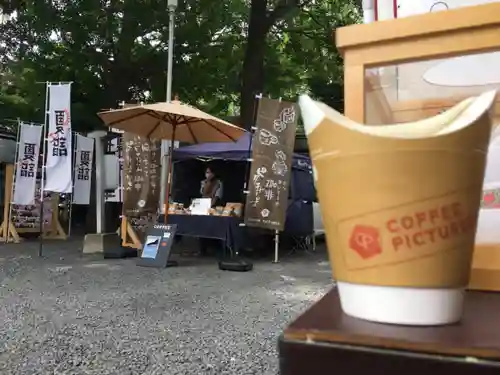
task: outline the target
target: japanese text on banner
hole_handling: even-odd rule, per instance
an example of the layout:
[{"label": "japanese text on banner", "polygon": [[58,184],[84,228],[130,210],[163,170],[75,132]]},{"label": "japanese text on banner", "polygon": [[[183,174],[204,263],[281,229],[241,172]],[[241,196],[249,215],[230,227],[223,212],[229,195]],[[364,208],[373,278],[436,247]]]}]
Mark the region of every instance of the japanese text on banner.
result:
[{"label": "japanese text on banner", "polygon": [[20,136],[19,137],[19,143],[17,155],[16,174],[12,204],[29,205],[34,203],[36,186],[36,182],[40,149],[42,130],[42,126],[30,125],[21,123],[19,127]]},{"label": "japanese text on banner", "polygon": [[76,137],[76,152],[74,185],[73,204],[90,204],[91,183],[93,159],[94,139],[78,135]]},{"label": "japanese text on banner", "polygon": [[70,113],[71,95],[71,84],[54,85],[50,84],[49,89],[48,137],[47,141],[48,149],[46,163],[46,181],[44,187],[44,191],[49,191],[63,193],[72,193],[72,169],[71,136],[71,117]]}]

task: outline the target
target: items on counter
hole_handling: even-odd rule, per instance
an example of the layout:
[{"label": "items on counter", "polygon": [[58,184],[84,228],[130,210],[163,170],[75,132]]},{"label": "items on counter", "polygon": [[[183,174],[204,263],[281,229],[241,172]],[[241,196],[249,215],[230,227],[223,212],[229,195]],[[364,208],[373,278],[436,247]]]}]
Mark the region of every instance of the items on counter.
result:
[{"label": "items on counter", "polygon": [[[214,208],[210,208],[207,215],[214,216],[226,216],[241,217],[243,209],[243,203],[228,203],[224,206],[218,206]],[[178,215],[193,215],[189,207],[187,208],[181,203],[173,202],[169,204],[168,213]]]}]

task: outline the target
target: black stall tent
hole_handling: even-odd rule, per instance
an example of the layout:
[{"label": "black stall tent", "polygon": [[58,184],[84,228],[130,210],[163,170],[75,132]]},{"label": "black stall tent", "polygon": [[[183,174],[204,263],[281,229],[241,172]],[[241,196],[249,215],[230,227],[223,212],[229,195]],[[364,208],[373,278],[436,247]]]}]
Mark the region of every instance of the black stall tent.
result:
[{"label": "black stall tent", "polygon": [[[209,161],[210,165],[215,165],[219,175],[224,183],[224,193],[226,201],[243,201],[242,191],[245,178],[246,164],[252,153],[250,133],[246,133],[236,142],[206,143],[182,147],[174,151],[175,170],[174,189],[173,195],[177,201],[187,203],[199,195],[199,183],[203,176],[204,165],[199,161]],[[304,236],[313,234],[313,209],[312,204],[316,199],[311,161],[307,155],[294,154],[290,182],[289,201],[284,233],[294,236]]]}]

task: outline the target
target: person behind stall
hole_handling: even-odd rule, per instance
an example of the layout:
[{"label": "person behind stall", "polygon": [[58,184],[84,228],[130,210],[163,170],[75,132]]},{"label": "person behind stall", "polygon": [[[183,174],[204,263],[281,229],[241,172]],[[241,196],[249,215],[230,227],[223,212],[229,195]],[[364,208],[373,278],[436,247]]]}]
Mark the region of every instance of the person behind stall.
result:
[{"label": "person behind stall", "polygon": [[[211,206],[212,208],[222,204],[223,189],[223,185],[221,180],[217,177],[212,167],[207,167],[205,171],[205,179],[201,181],[201,185],[200,192],[202,198],[211,198]],[[217,246],[217,248],[221,248],[221,241],[208,238],[200,238],[200,255],[205,256],[208,254],[208,249],[213,246]]]},{"label": "person behind stall", "polygon": [[222,200],[223,188],[222,182],[216,175],[211,167],[207,167],[205,171],[205,179],[201,181],[201,186],[200,191],[202,198],[209,198],[212,200],[211,205],[212,208],[220,204]]}]

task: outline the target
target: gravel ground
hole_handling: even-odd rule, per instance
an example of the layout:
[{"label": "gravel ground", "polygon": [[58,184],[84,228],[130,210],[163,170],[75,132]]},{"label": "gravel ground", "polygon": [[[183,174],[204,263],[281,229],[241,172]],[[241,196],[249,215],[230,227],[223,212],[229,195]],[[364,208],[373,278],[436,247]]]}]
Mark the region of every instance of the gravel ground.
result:
[{"label": "gravel ground", "polygon": [[26,243],[16,245],[0,245],[0,374],[72,374],[124,375],[141,374],[153,375],[198,374],[278,374],[277,338],[284,326],[325,293],[332,281],[328,264],[320,254],[304,255],[275,264],[266,261],[256,262],[254,272],[240,273],[218,271],[215,262],[188,258],[181,260],[179,267],[160,270],[135,266],[134,260],[104,260],[98,257],[82,257],[77,253],[81,242],[48,243],[44,246],[45,258],[37,258],[37,243]]}]

